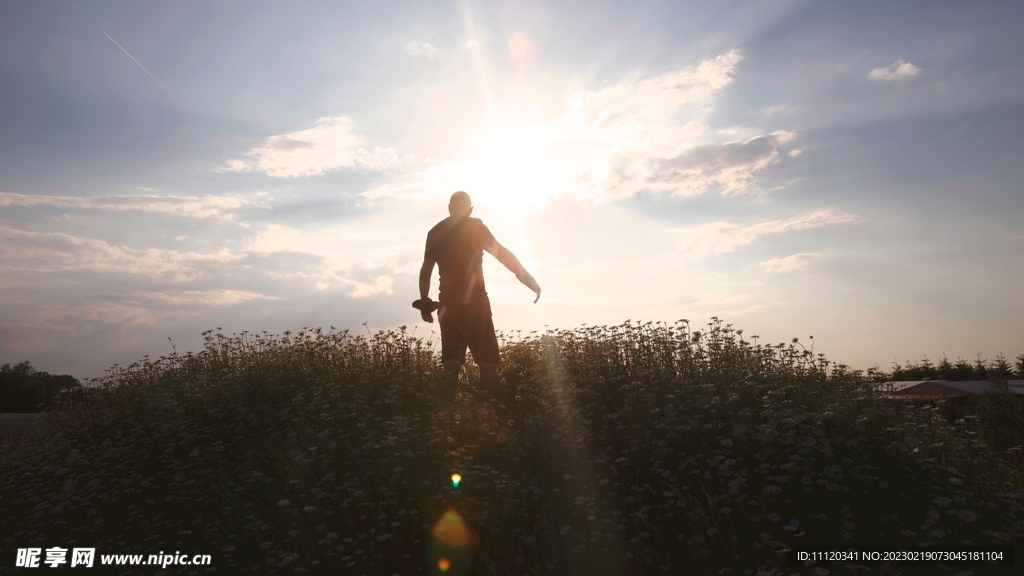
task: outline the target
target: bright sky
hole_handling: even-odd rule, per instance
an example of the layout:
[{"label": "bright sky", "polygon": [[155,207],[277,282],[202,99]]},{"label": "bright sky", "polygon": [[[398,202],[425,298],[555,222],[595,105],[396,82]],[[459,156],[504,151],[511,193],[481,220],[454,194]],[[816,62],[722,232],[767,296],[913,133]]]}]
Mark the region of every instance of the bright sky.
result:
[{"label": "bright sky", "polygon": [[477,215],[526,265],[544,289],[540,303],[489,255],[484,266],[497,327],[506,331],[689,318],[698,329],[714,315],[769,343],[814,336],[816,351],[860,369],[922,358],[1014,356],[1024,351],[1024,19],[1018,2],[488,2],[457,0],[450,2],[20,2],[0,6],[0,362],[32,361],[39,369],[86,378],[149,356],[200,349],[203,330],[278,332],[316,326],[375,330],[407,325],[419,335],[432,334],[411,306],[427,230],[446,215],[447,196],[459,189],[471,193]]}]

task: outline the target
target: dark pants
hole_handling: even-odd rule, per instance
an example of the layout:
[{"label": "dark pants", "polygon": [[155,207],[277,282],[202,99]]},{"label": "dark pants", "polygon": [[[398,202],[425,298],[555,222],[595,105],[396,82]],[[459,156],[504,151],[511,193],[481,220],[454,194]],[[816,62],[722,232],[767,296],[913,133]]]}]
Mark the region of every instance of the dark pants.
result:
[{"label": "dark pants", "polygon": [[478,364],[497,364],[499,360],[499,350],[492,319],[489,300],[485,294],[462,302],[447,302],[441,299],[438,313],[442,343],[442,362],[465,362],[467,346],[472,353],[474,361]]}]

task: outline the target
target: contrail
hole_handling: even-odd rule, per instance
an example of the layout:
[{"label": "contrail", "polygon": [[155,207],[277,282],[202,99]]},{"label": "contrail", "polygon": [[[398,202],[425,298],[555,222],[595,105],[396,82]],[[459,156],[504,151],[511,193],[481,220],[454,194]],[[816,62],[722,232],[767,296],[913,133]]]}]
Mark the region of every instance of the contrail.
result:
[{"label": "contrail", "polygon": [[104,33],[107,37],[142,69],[178,104],[184,108],[184,106],[166,86],[165,86],[136,59],[129,53],[124,48],[105,32]]}]

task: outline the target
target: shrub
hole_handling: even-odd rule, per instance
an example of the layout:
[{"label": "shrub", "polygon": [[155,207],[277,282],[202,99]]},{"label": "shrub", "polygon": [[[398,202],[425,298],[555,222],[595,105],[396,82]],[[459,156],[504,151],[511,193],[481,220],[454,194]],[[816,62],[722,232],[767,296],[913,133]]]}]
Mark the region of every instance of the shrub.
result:
[{"label": "shrub", "polygon": [[80,387],[80,381],[69,375],[54,375],[36,370],[27,360],[12,366],[9,362],[0,366],[0,412],[30,413],[39,412],[53,403],[61,393]]},{"label": "shrub", "polygon": [[979,428],[989,446],[1001,451],[1016,447],[1019,451],[1024,443],[1024,398],[1009,392],[1005,384],[995,383],[992,390],[983,395],[978,405],[978,420]]}]

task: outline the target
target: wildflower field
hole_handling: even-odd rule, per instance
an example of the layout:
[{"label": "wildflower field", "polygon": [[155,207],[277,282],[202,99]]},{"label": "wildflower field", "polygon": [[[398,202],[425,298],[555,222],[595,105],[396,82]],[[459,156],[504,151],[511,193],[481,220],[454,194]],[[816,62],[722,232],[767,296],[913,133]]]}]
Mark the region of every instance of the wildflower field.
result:
[{"label": "wildflower field", "polygon": [[[399,330],[368,337],[317,329],[282,336],[208,333],[204,350],[115,369],[89,387],[70,392],[48,416],[48,432],[36,438],[3,438],[0,447],[0,530],[4,553],[0,571],[13,573],[15,548],[93,546],[100,553],[181,553],[213,555],[211,567],[169,566],[164,573],[466,574],[845,574],[916,573],[900,567],[790,566],[778,551],[790,545],[880,544],[968,548],[1021,543],[1024,489],[1020,447],[995,447],[981,418],[946,405],[915,407],[895,402],[865,385],[870,377],[829,362],[795,340],[787,345],[757,345],[716,319],[700,331],[687,324],[631,323],[502,338],[501,405],[495,409],[478,398],[474,368],[464,371],[455,402],[442,401],[443,373],[433,344]],[[1011,574],[1015,568],[946,566],[949,574]],[[454,531],[466,555],[448,559]]]}]

